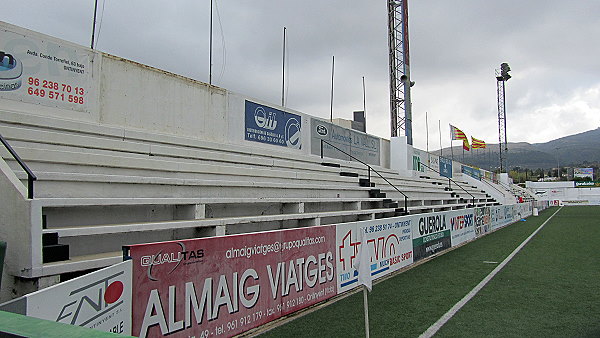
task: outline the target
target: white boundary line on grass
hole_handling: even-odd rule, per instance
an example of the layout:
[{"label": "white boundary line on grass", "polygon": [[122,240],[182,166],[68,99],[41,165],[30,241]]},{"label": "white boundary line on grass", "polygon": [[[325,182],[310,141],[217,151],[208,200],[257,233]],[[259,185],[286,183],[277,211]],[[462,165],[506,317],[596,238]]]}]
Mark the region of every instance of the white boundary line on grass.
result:
[{"label": "white boundary line on grass", "polygon": [[545,225],[563,208],[561,207],[542,224],[526,239],[508,256],[473,289],[447,312],[424,332],[418,338],[430,338],[460,310],[465,305],[510,261]]}]

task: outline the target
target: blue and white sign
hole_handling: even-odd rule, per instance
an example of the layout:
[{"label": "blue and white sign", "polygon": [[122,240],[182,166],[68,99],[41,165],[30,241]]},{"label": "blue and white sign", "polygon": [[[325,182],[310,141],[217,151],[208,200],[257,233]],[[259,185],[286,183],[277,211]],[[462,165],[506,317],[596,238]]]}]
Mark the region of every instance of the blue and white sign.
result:
[{"label": "blue and white sign", "polygon": [[461,167],[462,173],[463,173],[472,177],[478,180],[481,180],[481,173],[480,169],[475,168],[468,166],[462,165],[462,169]]},{"label": "blue and white sign", "polygon": [[440,172],[441,176],[449,178],[452,178],[452,160],[447,158],[441,157],[439,157],[439,162]]},{"label": "blue and white sign", "polygon": [[301,116],[245,100],[245,140],[264,143],[286,147],[294,149],[301,149],[301,123],[302,121]]}]

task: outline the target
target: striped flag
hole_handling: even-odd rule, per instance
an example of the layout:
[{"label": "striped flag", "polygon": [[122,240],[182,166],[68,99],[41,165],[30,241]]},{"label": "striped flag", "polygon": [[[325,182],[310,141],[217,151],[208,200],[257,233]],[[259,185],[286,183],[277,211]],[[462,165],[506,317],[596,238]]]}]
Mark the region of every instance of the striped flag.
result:
[{"label": "striped flag", "polygon": [[485,141],[479,140],[473,137],[471,137],[472,141],[472,148],[475,149],[484,149],[486,148],[486,144]]},{"label": "striped flag", "polygon": [[452,140],[462,140],[466,141],[467,146],[468,144],[468,139],[466,135],[461,130],[457,128],[452,125],[450,125],[451,137]]},{"label": "striped flag", "polygon": [[[467,151],[470,151],[470,148],[469,143],[467,139],[464,139],[463,142],[463,149]],[[475,148],[474,145],[473,148]]]}]

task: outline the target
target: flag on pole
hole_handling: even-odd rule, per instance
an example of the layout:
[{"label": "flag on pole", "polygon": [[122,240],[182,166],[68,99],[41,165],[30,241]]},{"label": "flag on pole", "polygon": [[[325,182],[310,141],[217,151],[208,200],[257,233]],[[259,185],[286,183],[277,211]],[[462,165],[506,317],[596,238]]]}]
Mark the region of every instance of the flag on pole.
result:
[{"label": "flag on pole", "polygon": [[464,139],[463,142],[463,149],[467,151],[470,151],[470,147],[469,143],[467,139]]},{"label": "flag on pole", "polygon": [[465,133],[460,130],[452,125],[450,125],[450,128],[452,140],[467,140],[467,145],[468,143],[468,139]]},{"label": "flag on pole", "polygon": [[486,144],[484,141],[476,139],[477,138],[471,137],[472,141],[472,148],[475,149],[484,149],[486,148]]},{"label": "flag on pole", "polygon": [[354,263],[354,267],[358,272],[358,285],[364,285],[370,292],[372,289],[371,262],[371,258],[365,233],[363,229],[359,228],[359,238],[361,245],[360,245],[358,254]]}]

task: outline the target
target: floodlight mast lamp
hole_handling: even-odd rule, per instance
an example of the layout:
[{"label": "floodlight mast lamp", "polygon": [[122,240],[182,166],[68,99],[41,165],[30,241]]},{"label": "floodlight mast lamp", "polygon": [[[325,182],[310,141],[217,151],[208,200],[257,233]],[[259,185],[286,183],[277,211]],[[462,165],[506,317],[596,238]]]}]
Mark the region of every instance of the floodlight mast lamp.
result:
[{"label": "floodlight mast lamp", "polygon": [[507,157],[508,147],[507,147],[506,124],[505,95],[505,82],[509,80],[512,76],[507,73],[511,70],[507,63],[502,63],[499,70],[496,70],[497,89],[498,109],[498,119],[499,141],[499,152],[500,172],[508,172]]},{"label": "floodlight mast lamp", "polygon": [[410,87],[415,83],[410,81],[409,56],[408,21],[408,0],[388,0],[388,32],[389,54],[390,90],[391,137],[400,136],[402,129],[407,139],[407,143],[413,145],[412,132],[412,119],[410,93]]}]

